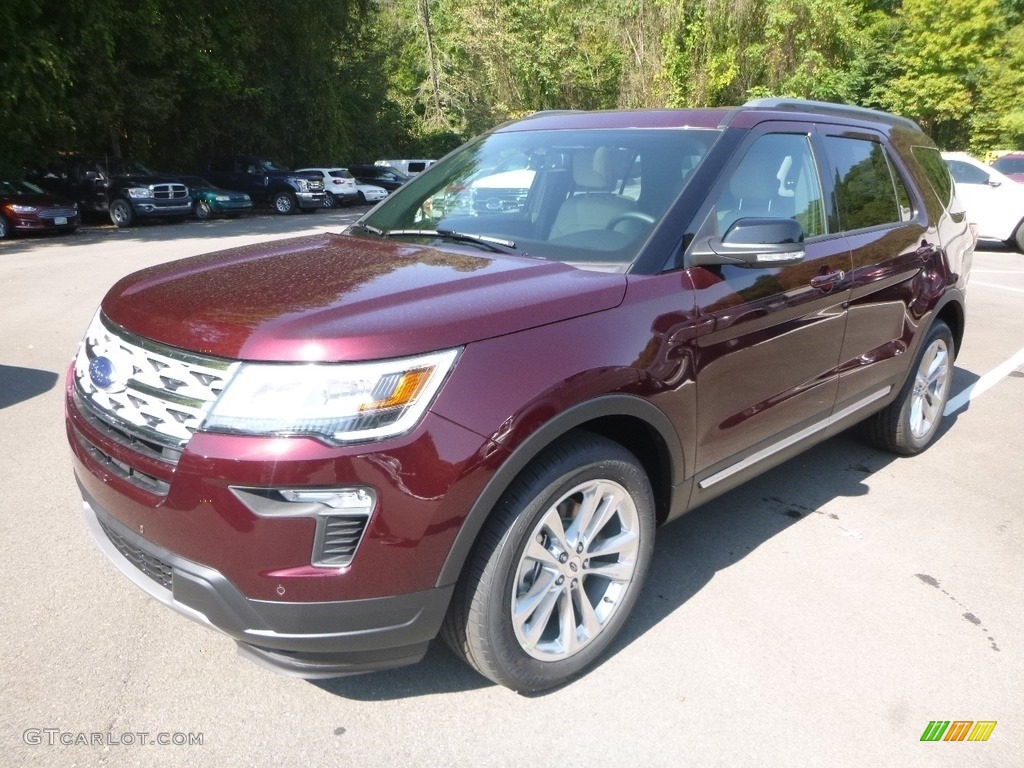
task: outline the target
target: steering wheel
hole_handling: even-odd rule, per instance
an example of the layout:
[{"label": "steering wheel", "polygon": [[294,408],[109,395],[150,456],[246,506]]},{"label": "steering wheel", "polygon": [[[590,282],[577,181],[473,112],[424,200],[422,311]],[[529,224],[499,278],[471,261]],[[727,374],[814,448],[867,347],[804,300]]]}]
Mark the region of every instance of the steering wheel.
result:
[{"label": "steering wheel", "polygon": [[608,221],[605,227],[606,230],[613,230],[621,223],[625,221],[631,221],[638,222],[646,226],[654,225],[655,218],[649,214],[639,211],[628,211],[617,215]]}]

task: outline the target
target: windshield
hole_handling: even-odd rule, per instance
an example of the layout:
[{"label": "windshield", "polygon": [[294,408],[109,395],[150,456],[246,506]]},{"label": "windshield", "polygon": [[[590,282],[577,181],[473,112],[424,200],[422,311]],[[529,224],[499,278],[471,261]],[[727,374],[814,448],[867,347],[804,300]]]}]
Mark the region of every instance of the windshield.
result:
[{"label": "windshield", "polygon": [[44,194],[43,190],[39,187],[29,182],[22,180],[4,179],[0,179],[0,195],[7,196],[18,196]]},{"label": "windshield", "polygon": [[633,260],[720,132],[706,129],[632,129],[628,130],[556,130],[507,132],[483,136],[409,182],[360,222],[366,226],[355,230],[379,235],[415,238],[417,230],[424,232],[423,239],[451,239],[448,234],[481,236],[512,244],[516,252],[596,269],[626,269]]},{"label": "windshield", "polygon": [[288,172],[290,171],[289,167],[270,160],[264,160],[259,164],[263,170],[269,172]]},{"label": "windshield", "polygon": [[110,176],[150,176],[154,175],[152,171],[141,163],[128,160],[111,158],[107,160],[107,171]]},{"label": "windshield", "polygon": [[200,177],[196,176],[181,176],[183,177],[178,177],[180,182],[193,189],[210,188],[215,187],[211,183]]}]

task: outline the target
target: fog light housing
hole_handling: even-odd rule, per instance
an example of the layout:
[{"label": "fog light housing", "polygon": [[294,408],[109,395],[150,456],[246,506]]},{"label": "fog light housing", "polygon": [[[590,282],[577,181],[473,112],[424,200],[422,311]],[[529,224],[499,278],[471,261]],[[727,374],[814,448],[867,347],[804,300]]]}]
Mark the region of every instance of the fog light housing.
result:
[{"label": "fog light housing", "polygon": [[312,566],[341,569],[350,565],[363,538],[376,505],[376,494],[370,487],[355,487],[282,489],[231,487],[231,492],[255,514],[261,517],[307,517],[316,519],[316,528],[310,561]]}]

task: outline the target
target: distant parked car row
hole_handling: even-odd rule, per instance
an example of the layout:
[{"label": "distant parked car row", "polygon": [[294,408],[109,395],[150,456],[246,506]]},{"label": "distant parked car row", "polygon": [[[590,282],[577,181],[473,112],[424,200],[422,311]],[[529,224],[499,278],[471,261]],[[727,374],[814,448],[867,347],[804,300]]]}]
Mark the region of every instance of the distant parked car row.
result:
[{"label": "distant parked car row", "polygon": [[[76,229],[85,213],[105,215],[118,227],[130,227],[143,218],[183,219],[192,216],[203,221],[218,216],[234,217],[251,211],[256,204],[264,204],[281,214],[311,213],[325,206],[377,203],[411,177],[386,165],[368,164],[352,166],[354,173],[343,167],[309,168],[294,171],[266,157],[246,155],[212,157],[200,174],[158,173],[138,162],[119,158],[72,157],[27,171],[24,178],[4,180],[0,202],[0,239],[17,232]],[[415,164],[433,161],[401,161]]]}]

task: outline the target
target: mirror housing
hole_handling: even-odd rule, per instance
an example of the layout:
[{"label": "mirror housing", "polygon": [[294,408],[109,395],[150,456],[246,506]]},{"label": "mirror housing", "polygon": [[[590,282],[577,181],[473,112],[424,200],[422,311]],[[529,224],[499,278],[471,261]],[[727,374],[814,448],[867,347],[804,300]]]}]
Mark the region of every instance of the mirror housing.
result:
[{"label": "mirror housing", "polygon": [[803,244],[804,234],[801,224],[792,218],[742,218],[733,223],[722,238],[711,237],[695,244],[691,252],[693,264],[707,266],[729,264],[741,266],[766,268],[796,264],[802,261],[805,253]]}]

